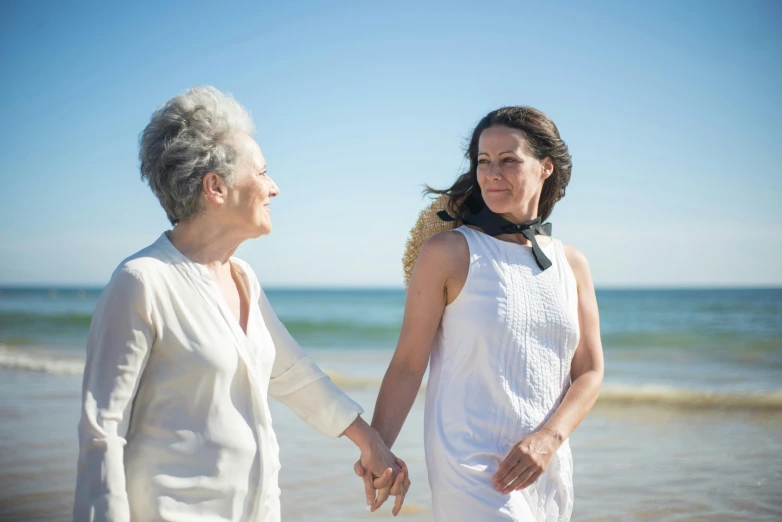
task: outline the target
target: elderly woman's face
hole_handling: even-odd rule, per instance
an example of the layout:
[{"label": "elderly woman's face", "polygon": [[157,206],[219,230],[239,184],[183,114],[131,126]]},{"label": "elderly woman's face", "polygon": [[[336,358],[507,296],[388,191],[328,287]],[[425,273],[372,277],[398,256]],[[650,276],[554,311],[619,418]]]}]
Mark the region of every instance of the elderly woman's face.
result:
[{"label": "elderly woman's face", "polygon": [[235,145],[239,151],[243,151],[243,157],[237,170],[235,182],[229,190],[224,209],[229,217],[232,226],[246,232],[248,237],[257,237],[271,233],[272,228],[270,204],[271,198],[276,196],[279,192],[278,187],[266,172],[266,163],[258,144],[249,136],[245,134],[240,134],[235,137]]},{"label": "elderly woman's face", "polygon": [[479,139],[477,177],[483,198],[489,208],[497,214],[524,212],[537,204],[544,180],[551,174],[553,166],[548,158],[542,161],[531,155],[524,134],[520,130],[502,126],[494,126],[483,131]]}]

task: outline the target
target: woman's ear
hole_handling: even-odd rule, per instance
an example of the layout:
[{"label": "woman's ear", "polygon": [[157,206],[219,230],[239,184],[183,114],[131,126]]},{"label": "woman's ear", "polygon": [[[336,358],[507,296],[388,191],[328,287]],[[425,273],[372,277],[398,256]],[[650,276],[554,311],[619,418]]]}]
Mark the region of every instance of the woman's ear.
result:
[{"label": "woman's ear", "polygon": [[541,180],[543,181],[549,178],[553,173],[554,167],[553,163],[549,157],[547,157],[541,162],[542,166],[542,176]]},{"label": "woman's ear", "polygon": [[223,178],[218,174],[214,172],[208,172],[202,179],[202,187],[204,195],[208,200],[221,205],[225,200],[227,187]]}]

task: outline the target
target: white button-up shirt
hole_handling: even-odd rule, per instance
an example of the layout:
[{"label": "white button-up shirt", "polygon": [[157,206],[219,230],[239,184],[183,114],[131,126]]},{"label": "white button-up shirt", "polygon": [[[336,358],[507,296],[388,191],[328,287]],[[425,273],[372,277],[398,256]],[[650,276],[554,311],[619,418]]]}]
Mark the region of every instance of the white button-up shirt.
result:
[{"label": "white button-up shirt", "polygon": [[113,274],[96,307],[89,334],[83,385],[83,407],[78,431],[80,447],[74,510],[75,521],[252,521],[273,522],[280,521],[278,445],[271,424],[267,395],[282,401],[314,428],[329,436],[338,438],[363,410],[334,385],[328,377],[305,354],[274,313],[250,266],[237,258],[231,260],[242,276],[251,300],[246,335],[228,307],[207,267],[190,261],[175,248],[164,234],[155,243],[124,261]]}]

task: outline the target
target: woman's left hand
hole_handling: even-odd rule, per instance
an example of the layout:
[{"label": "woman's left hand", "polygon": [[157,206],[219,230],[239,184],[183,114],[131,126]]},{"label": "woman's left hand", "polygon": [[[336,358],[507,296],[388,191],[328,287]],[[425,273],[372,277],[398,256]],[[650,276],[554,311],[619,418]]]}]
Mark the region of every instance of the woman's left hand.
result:
[{"label": "woman's left hand", "polygon": [[513,446],[509,453],[500,465],[492,480],[495,490],[506,495],[515,490],[521,490],[534,483],[544,471],[562,443],[551,431],[541,430],[528,436]]},{"label": "woman's left hand", "polygon": [[360,458],[354,467],[354,471],[364,480],[367,503],[373,512],[377,509],[392,495],[397,497],[395,502],[394,515],[398,514],[410,484],[406,466],[401,460],[396,458],[376,430],[367,424],[359,415],[353,423],[343,433],[358,446],[361,452]]}]

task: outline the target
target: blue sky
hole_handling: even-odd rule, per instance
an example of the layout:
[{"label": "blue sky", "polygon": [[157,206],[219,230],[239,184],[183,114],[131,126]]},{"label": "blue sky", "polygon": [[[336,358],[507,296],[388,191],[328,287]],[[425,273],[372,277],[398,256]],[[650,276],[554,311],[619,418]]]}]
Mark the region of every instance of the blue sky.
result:
[{"label": "blue sky", "polygon": [[252,264],[264,284],[271,286],[401,286],[401,253],[407,233],[423,205],[422,184],[447,187],[463,167],[462,147],[474,124],[488,111],[504,105],[532,105],[554,119],[573,156],[572,184],[552,215],[555,235],[586,253],[598,286],[782,285],[782,177],[778,158],[782,124],[782,4],[776,2],[513,2],[293,2],[281,7],[268,3],[82,3],[4,2],[0,7],[0,141],[2,148],[0,206],[0,284],[104,284],[121,259],[154,241],[169,225],[162,210],[138,175],[137,138],[155,107],[192,85],[209,84],[230,92],[252,112],[270,172],[282,190],[274,204],[274,234],[242,245],[238,254]]}]

